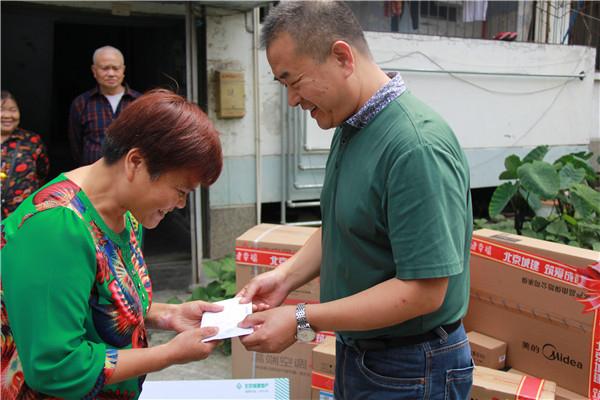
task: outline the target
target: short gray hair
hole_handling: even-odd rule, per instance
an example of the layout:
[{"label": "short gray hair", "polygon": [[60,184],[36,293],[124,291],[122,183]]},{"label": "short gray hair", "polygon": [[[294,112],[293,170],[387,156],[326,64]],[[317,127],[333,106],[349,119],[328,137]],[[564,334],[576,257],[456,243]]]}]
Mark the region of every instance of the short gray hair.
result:
[{"label": "short gray hair", "polygon": [[296,51],[301,54],[310,55],[316,62],[323,62],[330,52],[332,44],[338,40],[345,41],[364,55],[372,59],[372,57],[362,29],[359,23],[349,7],[342,1],[285,1],[280,3],[270,11],[264,22],[261,34],[261,48],[268,48],[280,33],[288,33],[296,44]]},{"label": "short gray hair", "polygon": [[99,48],[94,51],[92,61],[94,65],[96,64],[96,60],[98,56],[101,52],[108,51],[112,51],[118,53],[123,61],[124,63],[124,58],[122,52],[118,49],[112,46],[107,45]]}]

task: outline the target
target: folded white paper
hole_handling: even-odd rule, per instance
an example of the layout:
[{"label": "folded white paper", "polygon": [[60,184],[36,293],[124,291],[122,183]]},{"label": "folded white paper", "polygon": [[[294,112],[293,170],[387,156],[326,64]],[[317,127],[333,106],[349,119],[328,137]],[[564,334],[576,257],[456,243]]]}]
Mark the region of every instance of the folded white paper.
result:
[{"label": "folded white paper", "polygon": [[253,328],[239,328],[237,325],[248,315],[252,313],[252,303],[242,304],[239,303],[240,297],[232,298],[214,303],[224,306],[224,310],[220,312],[204,312],[201,323],[201,327],[219,327],[218,335],[203,339],[203,343],[214,340],[230,338],[249,334],[253,332]]}]

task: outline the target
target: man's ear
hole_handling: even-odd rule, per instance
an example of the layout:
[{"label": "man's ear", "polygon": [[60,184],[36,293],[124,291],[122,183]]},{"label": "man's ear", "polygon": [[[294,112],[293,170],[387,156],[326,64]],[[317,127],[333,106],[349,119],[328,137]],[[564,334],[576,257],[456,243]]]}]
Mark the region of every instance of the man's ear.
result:
[{"label": "man's ear", "polygon": [[145,172],[146,166],[145,160],[137,147],[132,149],[130,149],[124,157],[124,163],[125,175],[127,179],[131,182],[135,177],[141,173]]},{"label": "man's ear", "polygon": [[350,75],[354,72],[355,66],[355,58],[353,50],[351,46],[347,42],[340,40],[333,42],[331,49],[331,55],[334,59],[337,65],[343,69],[347,73],[346,77]]}]

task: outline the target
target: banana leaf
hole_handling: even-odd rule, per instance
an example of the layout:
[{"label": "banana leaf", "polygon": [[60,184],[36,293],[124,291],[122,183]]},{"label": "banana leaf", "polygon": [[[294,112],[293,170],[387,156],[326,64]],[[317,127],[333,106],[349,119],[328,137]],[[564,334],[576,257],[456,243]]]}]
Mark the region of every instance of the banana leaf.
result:
[{"label": "banana leaf", "polygon": [[572,188],[573,193],[579,197],[588,205],[600,216],[600,193],[592,188],[584,184],[575,184]]},{"label": "banana leaf", "polygon": [[510,201],[512,197],[516,194],[519,186],[510,182],[506,182],[496,188],[491,198],[488,210],[490,217],[494,218],[493,217],[501,213]]},{"label": "banana leaf", "polygon": [[523,164],[525,163],[529,163],[535,161],[542,161],[544,157],[545,157],[549,150],[549,146],[547,145],[541,145],[543,146],[538,146],[529,152],[523,159]]},{"label": "banana leaf", "polygon": [[553,167],[553,166],[545,162],[539,161],[534,161],[531,163],[523,164],[517,171],[520,183],[526,190],[537,195],[542,199],[555,199],[560,189],[560,179],[558,174]]},{"label": "banana leaf", "polygon": [[553,221],[546,227],[546,231],[554,236],[558,236],[563,237],[569,239],[574,239],[573,235],[570,232],[567,225],[563,219],[558,218]]},{"label": "banana leaf", "polygon": [[506,170],[500,174],[499,179],[504,180],[517,179],[517,172],[516,172],[518,168],[522,163],[520,159],[517,155],[513,154],[506,158],[504,163]]},{"label": "banana leaf", "polygon": [[581,183],[585,179],[586,173],[583,168],[576,168],[571,164],[567,164],[560,169],[559,173],[560,185],[560,189],[565,190],[571,188],[574,184]]}]

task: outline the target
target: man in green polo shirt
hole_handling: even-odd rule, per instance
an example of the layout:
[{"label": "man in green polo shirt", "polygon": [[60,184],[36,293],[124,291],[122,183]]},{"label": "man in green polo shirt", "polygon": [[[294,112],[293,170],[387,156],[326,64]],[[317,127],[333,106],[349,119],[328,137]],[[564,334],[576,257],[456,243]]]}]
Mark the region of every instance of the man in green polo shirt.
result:
[{"label": "man in green polo shirt", "polygon": [[[337,127],[332,143],[321,197],[322,227],[294,257],[273,271],[257,276],[240,292],[245,302],[254,301],[258,312],[246,318],[240,326],[255,327],[255,332],[240,340],[249,351],[281,352],[297,340],[313,341],[315,330],[335,331],[337,337],[335,399],[467,399],[471,387],[473,367],[469,345],[461,321],[467,309],[469,294],[469,247],[471,238],[472,220],[468,164],[456,138],[442,118],[410,93],[398,73],[386,74],[374,62],[360,26],[347,6],[341,2],[283,2],[274,8],[264,22],[262,38],[275,79],[287,87],[289,104],[307,109],[322,129]],[[291,291],[317,276],[321,277],[321,304],[278,307]]]}]

